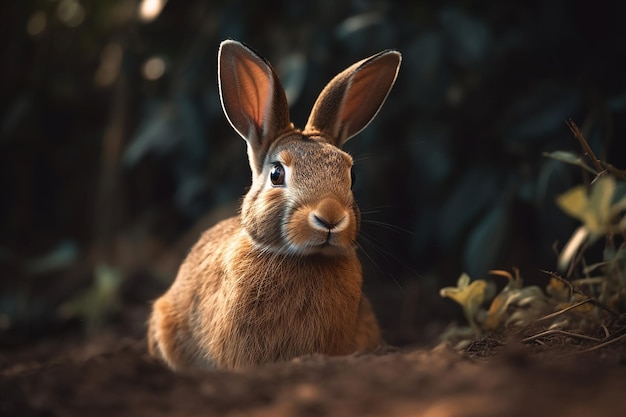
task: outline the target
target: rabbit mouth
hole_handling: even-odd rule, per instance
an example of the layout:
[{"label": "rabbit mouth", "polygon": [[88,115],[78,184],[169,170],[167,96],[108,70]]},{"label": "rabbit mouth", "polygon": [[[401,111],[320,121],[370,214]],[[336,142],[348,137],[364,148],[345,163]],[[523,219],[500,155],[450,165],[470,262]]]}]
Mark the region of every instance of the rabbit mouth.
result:
[{"label": "rabbit mouth", "polygon": [[297,249],[297,252],[301,255],[305,256],[314,255],[337,256],[345,255],[351,251],[348,247],[338,246],[328,242],[317,245],[307,246],[306,247]]},{"label": "rabbit mouth", "polygon": [[344,254],[348,252],[345,248],[336,246],[329,244],[323,244],[313,248],[316,249],[311,252],[313,254],[319,254],[329,256],[338,256]]},{"label": "rabbit mouth", "polygon": [[324,232],[318,231],[314,231],[313,235],[306,241],[295,242],[291,241],[289,246],[290,246],[291,251],[301,255],[307,255],[318,254],[336,256],[346,254],[354,250],[355,246],[348,241],[347,236],[345,236],[340,233],[329,231]]}]

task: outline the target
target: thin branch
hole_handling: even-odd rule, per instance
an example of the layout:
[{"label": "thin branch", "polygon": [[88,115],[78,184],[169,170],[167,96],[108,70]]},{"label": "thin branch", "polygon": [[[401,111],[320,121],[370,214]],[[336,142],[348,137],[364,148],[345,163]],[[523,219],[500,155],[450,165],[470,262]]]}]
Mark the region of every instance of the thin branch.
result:
[{"label": "thin branch", "polygon": [[541,321],[556,317],[566,312],[576,308],[580,306],[590,302],[594,303],[594,299],[590,298],[581,301],[577,303],[571,305],[553,313],[544,316],[536,320],[537,321]]},{"label": "thin branch", "polygon": [[585,153],[589,158],[593,164],[598,173],[598,177],[608,172],[609,173],[617,178],[626,179],[626,170],[619,169],[608,163],[600,161],[592,150],[584,136],[574,121],[570,119],[566,121],[566,123],[575,137],[579,142]]},{"label": "thin branch", "polygon": [[578,354],[591,352],[603,348],[616,342],[626,338],[626,333],[625,333],[621,335],[605,342],[599,344],[590,348],[582,350],[575,352],[572,353],[574,354]]},{"label": "thin branch", "polygon": [[611,314],[614,317],[619,317],[620,314],[601,302],[597,299],[593,297],[589,297],[588,295],[574,287],[571,282],[565,279],[558,274],[554,272],[546,270],[539,270],[557,279],[569,287],[570,291],[570,299],[574,293],[589,298],[587,298],[576,304],[569,306],[564,309],[548,315],[538,319],[538,321],[554,317],[579,306],[580,305],[590,302]]},{"label": "thin branch", "polygon": [[583,149],[585,153],[589,158],[593,164],[598,173],[601,174],[605,169],[600,160],[598,159],[580,130],[576,124],[572,119],[568,119],[566,123],[575,137],[579,142]]},{"label": "thin branch", "polygon": [[605,162],[604,165],[605,166],[607,171],[617,178],[622,179],[626,179],[626,170],[622,170],[614,167],[614,166],[610,164]]},{"label": "thin branch", "polygon": [[610,336],[610,332],[606,325],[605,324],[601,324],[601,328],[602,328],[605,334],[605,340],[609,338]]},{"label": "thin branch", "polygon": [[566,331],[558,329],[551,329],[523,339],[522,342],[525,343],[535,340],[542,337],[556,334],[584,340],[588,341],[599,342],[601,341],[601,339],[581,334]]}]

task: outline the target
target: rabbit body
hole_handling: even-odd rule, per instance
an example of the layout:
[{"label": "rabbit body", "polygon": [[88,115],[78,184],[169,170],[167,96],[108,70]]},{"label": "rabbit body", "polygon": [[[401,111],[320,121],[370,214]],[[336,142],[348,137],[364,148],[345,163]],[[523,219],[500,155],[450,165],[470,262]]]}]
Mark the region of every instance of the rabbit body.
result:
[{"label": "rabbit body", "polygon": [[264,59],[236,41],[224,41],[220,49],[220,95],[225,113],[235,129],[247,142],[253,182],[242,203],[239,216],[222,221],[204,233],[183,262],[171,288],[154,303],[148,333],[149,352],[176,370],[218,367],[235,369],[315,353],[338,355],[375,349],[382,341],[376,318],[367,299],[362,294],[362,273],[355,246],[361,216],[352,196],[352,158],[339,147],[366,126],[383,103],[396,77],[401,55],[387,51],[353,65],[333,79],[319,97],[304,131],[296,130],[290,122],[284,92],[273,69]]}]

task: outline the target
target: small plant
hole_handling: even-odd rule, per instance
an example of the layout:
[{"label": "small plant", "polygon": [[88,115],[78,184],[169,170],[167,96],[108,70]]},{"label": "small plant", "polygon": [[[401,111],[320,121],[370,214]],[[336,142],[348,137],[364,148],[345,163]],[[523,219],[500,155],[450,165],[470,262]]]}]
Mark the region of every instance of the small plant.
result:
[{"label": "small plant", "polygon": [[[590,184],[574,187],[557,198],[556,203],[565,213],[581,222],[557,257],[559,273],[544,271],[550,278],[544,291],[539,286],[524,286],[519,270],[514,269],[512,274],[506,271],[490,271],[490,274],[506,278],[508,282],[500,292],[496,293],[494,284],[484,279],[471,280],[467,274],[461,274],[456,287],[441,288],[440,295],[451,298],[461,305],[471,329],[452,329],[445,337],[452,338],[469,334],[478,336],[510,326],[527,326],[534,323],[545,324],[547,330],[523,340],[529,342],[554,333],[597,342],[595,349],[625,337],[625,328],[618,326],[610,326],[626,312],[626,181],[626,173],[596,158],[579,129],[573,122],[569,120],[568,125],[581,144],[592,164],[588,165],[582,156],[560,151],[544,155],[564,162],[579,166],[594,176]],[[589,265],[586,250],[604,237],[605,244],[601,259]],[[588,336],[595,331],[600,333],[603,337]],[[608,329],[618,327],[613,333]]]}]

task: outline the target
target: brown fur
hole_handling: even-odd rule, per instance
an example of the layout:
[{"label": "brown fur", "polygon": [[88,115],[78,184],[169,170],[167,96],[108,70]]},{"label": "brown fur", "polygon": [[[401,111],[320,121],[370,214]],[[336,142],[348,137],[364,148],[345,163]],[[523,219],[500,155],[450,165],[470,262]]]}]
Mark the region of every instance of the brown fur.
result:
[{"label": "brown fur", "polygon": [[[168,291],[154,303],[149,325],[148,341],[151,354],[162,359],[174,370],[214,367],[239,368],[314,353],[341,355],[360,350],[371,350],[382,342],[377,322],[370,305],[361,292],[362,274],[355,248],[360,219],[352,194],[350,173],[352,158],[338,147],[365,127],[381,106],[394,82],[400,60],[399,53],[387,51],[353,65],[330,82],[317,101],[304,133],[294,129],[290,122],[284,93],[275,73],[266,61],[244,46],[233,41],[225,41],[220,48],[220,93],[225,113],[233,126],[247,141],[253,183],[242,204],[240,215],[221,222],[204,233],[181,265],[177,278]],[[284,184],[270,184],[270,172],[278,162],[284,169]],[[355,100],[371,100],[361,106]],[[367,98],[361,93],[369,89]]]}]

